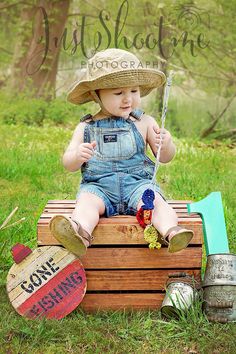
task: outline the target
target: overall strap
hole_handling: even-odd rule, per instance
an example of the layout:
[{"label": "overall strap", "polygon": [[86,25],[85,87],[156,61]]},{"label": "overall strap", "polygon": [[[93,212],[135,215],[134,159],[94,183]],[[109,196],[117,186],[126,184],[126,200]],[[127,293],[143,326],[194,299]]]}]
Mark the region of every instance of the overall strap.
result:
[{"label": "overall strap", "polygon": [[86,124],[85,128],[84,129],[84,143],[90,143],[91,141],[90,135],[89,124]]},{"label": "overall strap", "polygon": [[93,121],[93,116],[91,114],[87,114],[80,119],[81,122],[84,122],[89,121],[87,122]]},{"label": "overall strap", "polygon": [[90,135],[89,126],[93,124],[94,124],[93,116],[90,114],[86,114],[86,115],[82,117],[80,121],[82,122],[86,122],[87,123],[84,129],[84,141],[85,143],[89,143],[91,142]]},{"label": "overall strap", "polygon": [[145,113],[143,110],[139,109],[137,109],[133,110],[130,114],[130,116],[131,116],[137,120],[141,120],[141,116]]},{"label": "overall strap", "polygon": [[[130,116],[127,120],[131,125],[133,129],[135,136],[136,142],[138,147],[138,151],[143,153],[145,148],[145,146],[143,138],[136,125],[134,121],[130,119]],[[134,119],[140,121],[142,116],[144,113],[145,112],[140,109],[134,109],[130,114],[131,117],[136,118]]]}]

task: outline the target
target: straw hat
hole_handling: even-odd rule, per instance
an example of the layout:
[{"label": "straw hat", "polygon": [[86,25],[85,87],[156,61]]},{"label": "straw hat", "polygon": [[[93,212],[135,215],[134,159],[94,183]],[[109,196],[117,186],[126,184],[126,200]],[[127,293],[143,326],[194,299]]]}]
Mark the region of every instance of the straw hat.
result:
[{"label": "straw hat", "polygon": [[81,71],[81,77],[73,86],[69,93],[67,98],[71,103],[80,104],[95,100],[96,102],[96,97],[95,90],[102,89],[123,87],[136,86],[140,86],[140,93],[141,97],[145,96],[151,92],[154,88],[158,88],[164,84],[166,79],[164,73],[155,69],[148,68],[144,68],[142,64],[137,57],[133,54],[124,50],[113,48],[96,53],[91,59],[88,60],[87,68]]}]

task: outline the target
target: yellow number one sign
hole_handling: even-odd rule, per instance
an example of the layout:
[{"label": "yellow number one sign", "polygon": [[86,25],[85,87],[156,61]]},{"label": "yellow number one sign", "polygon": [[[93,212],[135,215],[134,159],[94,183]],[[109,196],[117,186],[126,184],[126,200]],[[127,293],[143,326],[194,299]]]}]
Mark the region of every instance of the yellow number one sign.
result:
[{"label": "yellow number one sign", "polygon": [[201,215],[202,220],[203,224],[204,242],[207,256],[210,254],[229,253],[229,249],[224,214],[221,195],[221,192],[212,192],[205,198],[195,203],[187,204],[188,213],[197,213]]}]

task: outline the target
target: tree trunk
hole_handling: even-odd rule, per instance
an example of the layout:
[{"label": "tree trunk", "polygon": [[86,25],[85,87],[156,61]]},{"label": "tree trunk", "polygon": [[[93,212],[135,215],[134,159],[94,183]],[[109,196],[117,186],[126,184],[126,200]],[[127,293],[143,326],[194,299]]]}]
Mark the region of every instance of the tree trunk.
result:
[{"label": "tree trunk", "polygon": [[218,115],[214,115],[209,112],[208,113],[211,117],[213,119],[209,127],[208,127],[201,132],[201,138],[204,138],[208,136],[215,131],[215,127],[223,116],[230,106],[236,96],[236,92],[228,101],[222,111]]},{"label": "tree trunk", "polygon": [[[64,31],[69,8],[70,0],[38,0],[36,5],[31,6],[27,4],[22,7],[20,18],[20,27],[18,41],[16,45],[14,54],[10,84],[12,91],[28,91],[32,93],[34,97],[43,97],[48,100],[53,97],[55,93],[56,76],[57,72],[60,48],[60,39]],[[58,38],[57,44],[55,44],[55,38]]]}]

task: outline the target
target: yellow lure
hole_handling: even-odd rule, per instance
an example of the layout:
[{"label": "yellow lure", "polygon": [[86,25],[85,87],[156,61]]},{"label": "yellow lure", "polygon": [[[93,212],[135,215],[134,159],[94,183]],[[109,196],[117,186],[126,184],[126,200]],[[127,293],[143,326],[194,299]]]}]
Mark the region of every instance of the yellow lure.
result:
[{"label": "yellow lure", "polygon": [[161,248],[161,244],[158,241],[158,233],[156,229],[152,225],[148,225],[144,230],[144,238],[149,244],[149,248],[152,249],[156,248],[159,249]]}]

